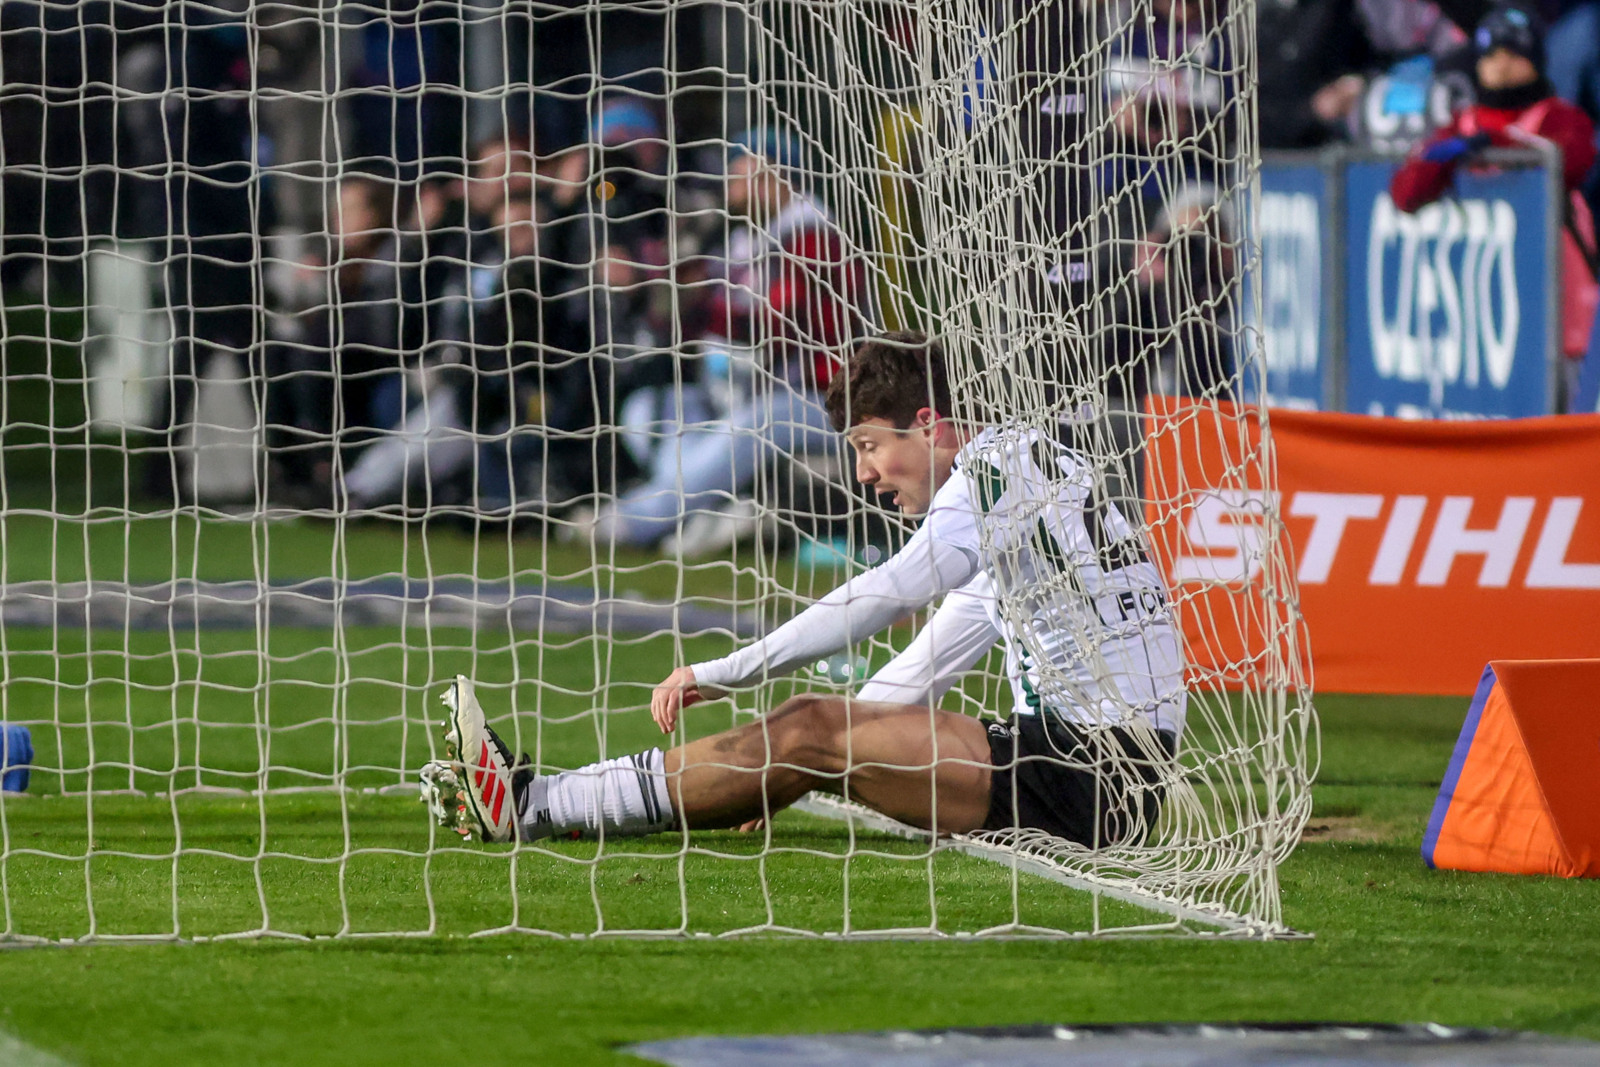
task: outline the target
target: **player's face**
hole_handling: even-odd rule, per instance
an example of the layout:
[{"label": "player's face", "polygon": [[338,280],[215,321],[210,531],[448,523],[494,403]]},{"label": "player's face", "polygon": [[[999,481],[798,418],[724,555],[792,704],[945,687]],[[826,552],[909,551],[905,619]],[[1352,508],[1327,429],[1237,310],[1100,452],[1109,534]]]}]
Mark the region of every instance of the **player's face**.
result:
[{"label": "player's face", "polygon": [[852,427],[847,436],[856,456],[856,478],[863,484],[881,495],[889,496],[892,504],[907,514],[918,515],[927,511],[934,493],[950,476],[950,465],[936,462],[937,425],[932,410],[922,409],[909,429],[898,429],[887,419],[867,418]]}]

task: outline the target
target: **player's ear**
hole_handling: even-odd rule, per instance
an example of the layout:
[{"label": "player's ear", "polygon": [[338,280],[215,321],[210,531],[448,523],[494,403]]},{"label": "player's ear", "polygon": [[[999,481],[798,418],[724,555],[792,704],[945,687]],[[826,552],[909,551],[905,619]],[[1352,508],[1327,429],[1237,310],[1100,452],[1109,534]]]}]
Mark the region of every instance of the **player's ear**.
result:
[{"label": "player's ear", "polygon": [[941,416],[931,408],[922,408],[918,413],[912,427],[924,431],[934,446],[939,447],[956,447],[960,443],[955,426],[949,418]]}]

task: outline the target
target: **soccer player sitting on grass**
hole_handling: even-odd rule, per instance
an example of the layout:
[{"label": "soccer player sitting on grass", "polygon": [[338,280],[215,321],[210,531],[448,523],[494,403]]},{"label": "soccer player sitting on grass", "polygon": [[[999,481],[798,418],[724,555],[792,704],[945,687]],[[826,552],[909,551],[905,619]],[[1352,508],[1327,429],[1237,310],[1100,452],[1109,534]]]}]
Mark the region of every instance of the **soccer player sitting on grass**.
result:
[{"label": "soccer player sitting on grass", "polygon": [[[827,411],[856,451],[856,477],[908,514],[926,516],[914,536],[888,561],[851,579],[772,633],[722,659],[677,668],[653,692],[650,712],[663,733],[674,731],[683,708],[827,657],[945,596],[941,606],[909,646],[851,697],[801,694],[751,723],[662,752],[659,748],[553,775],[535,776],[487,725],[469,680],[460,676],[445,693],[447,759],[422,769],[423,796],[440,824],[491,842],[752,826],[816,790],[842,795],[910,825],[942,833],[1031,828],[1090,847],[1144,840],[1160,807],[1163,769],[1173,761],[1186,710],[1182,657],[1162,584],[1135,528],[1099,494],[1083,458],[1039,431],[1012,425],[977,427],[953,422],[944,353],[921,334],[898,333],[862,344],[827,389]],[[991,722],[936,708],[941,697],[999,641],[1016,702],[1011,717]]]}]

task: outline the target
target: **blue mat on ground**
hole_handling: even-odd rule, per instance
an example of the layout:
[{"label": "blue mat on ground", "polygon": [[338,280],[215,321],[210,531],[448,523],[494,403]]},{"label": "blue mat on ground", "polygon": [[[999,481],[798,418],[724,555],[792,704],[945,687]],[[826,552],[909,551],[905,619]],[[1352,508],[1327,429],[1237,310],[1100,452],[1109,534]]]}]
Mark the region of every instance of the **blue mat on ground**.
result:
[{"label": "blue mat on ground", "polygon": [[1313,1067],[1576,1067],[1600,1062],[1600,1044],[1521,1033],[1420,1024],[1394,1025],[1330,1024],[1227,1024],[1209,1025],[1135,1026],[1027,1026],[931,1031],[752,1037],[700,1037],[654,1041],[621,1050],[669,1067],[1128,1067]]},{"label": "blue mat on ground", "polygon": [[182,629],[362,626],[422,626],[576,634],[724,633],[746,638],[760,632],[757,613],[718,605],[604,596],[592,587],[575,584],[456,578],[429,580],[389,576],[347,581],[323,578],[265,584],[249,580],[209,582],[188,579],[144,585],[105,581],[62,583],[41,580],[0,585],[0,625],[20,627],[142,629]]}]

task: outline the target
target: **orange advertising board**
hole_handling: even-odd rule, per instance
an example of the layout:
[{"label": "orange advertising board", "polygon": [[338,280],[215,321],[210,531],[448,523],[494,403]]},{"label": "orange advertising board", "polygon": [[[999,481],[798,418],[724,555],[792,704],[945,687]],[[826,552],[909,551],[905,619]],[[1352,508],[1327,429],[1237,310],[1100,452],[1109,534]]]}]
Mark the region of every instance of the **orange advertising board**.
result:
[{"label": "orange advertising board", "polygon": [[[1263,622],[1253,614],[1250,583],[1295,581],[1307,630],[1315,687],[1322,691],[1472,694],[1487,660],[1600,657],[1600,416],[1572,416],[1506,421],[1430,422],[1276,410],[1269,414],[1278,485],[1265,491],[1250,459],[1261,449],[1262,427],[1250,410],[1239,420],[1230,406],[1178,400],[1152,401],[1145,475],[1154,550],[1167,573],[1193,659],[1203,669],[1237,670],[1247,648],[1260,648]],[[1266,554],[1267,531],[1280,523],[1289,543],[1284,557]]]}]

